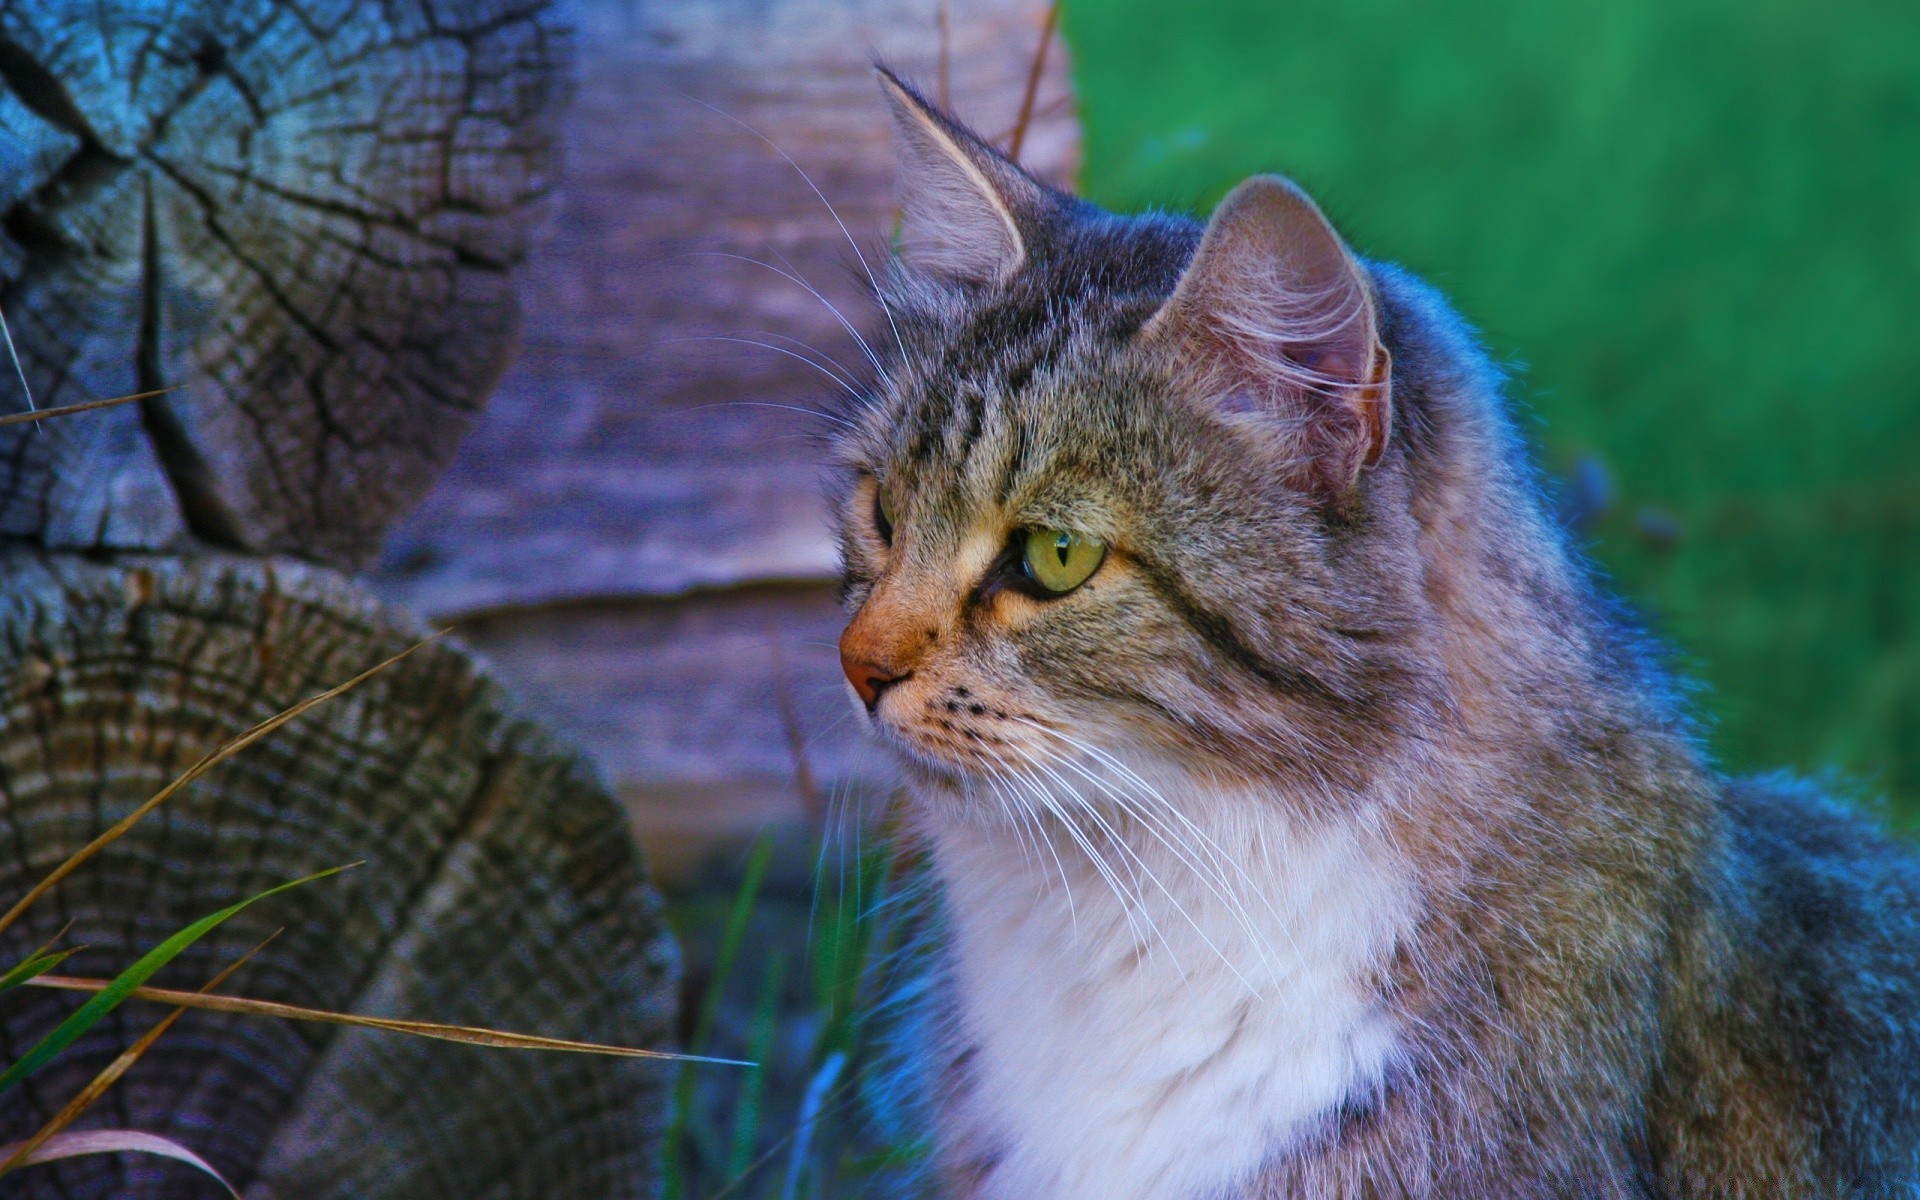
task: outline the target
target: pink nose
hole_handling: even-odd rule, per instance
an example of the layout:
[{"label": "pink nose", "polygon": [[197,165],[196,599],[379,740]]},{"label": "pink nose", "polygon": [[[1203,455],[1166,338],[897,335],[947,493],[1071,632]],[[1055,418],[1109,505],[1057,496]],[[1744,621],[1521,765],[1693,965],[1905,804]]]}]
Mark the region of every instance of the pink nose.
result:
[{"label": "pink nose", "polygon": [[874,710],[883,691],[888,687],[903,680],[907,676],[892,674],[877,666],[851,657],[843,651],[842,660],[843,671],[870,713]]}]

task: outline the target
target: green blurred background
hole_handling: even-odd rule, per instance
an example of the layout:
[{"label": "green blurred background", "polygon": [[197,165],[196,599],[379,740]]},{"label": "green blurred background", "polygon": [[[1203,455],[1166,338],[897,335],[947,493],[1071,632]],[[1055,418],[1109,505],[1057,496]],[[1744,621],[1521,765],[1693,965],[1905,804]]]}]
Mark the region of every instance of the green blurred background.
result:
[{"label": "green blurred background", "polygon": [[1363,253],[1401,262],[1442,288],[1516,374],[1510,393],[1528,415],[1543,465],[1585,497],[1592,553],[1675,652],[1679,670],[1704,683],[1713,749],[1730,769],[1839,770],[1865,792],[1886,795],[1903,824],[1920,827],[1920,338],[1920,6],[1905,0],[1816,5],[1802,0],[1612,0],[1608,3],[1210,0],[1069,0],[1065,14],[1086,131],[1085,192],[1113,208],[1206,207],[1248,173],[1281,169],[1310,189]]}]

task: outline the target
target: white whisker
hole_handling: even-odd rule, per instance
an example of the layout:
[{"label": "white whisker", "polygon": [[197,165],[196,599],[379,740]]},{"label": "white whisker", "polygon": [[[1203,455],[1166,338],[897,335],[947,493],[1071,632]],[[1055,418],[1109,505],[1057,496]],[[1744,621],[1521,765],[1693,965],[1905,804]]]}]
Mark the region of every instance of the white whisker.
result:
[{"label": "white whisker", "polygon": [[[1242,882],[1249,887],[1283,931],[1287,927],[1280,913],[1274,910],[1265,888],[1249,874],[1242,860],[1229,852],[1149,782],[1116,757],[1097,746],[1028,718],[1016,717],[1020,721],[1093,758],[1117,774],[1178,821],[1186,831],[1201,842],[1216,862],[1231,866]],[[1222,875],[1218,880],[1226,887],[1228,882]]]},{"label": "white whisker", "polygon": [[[1136,849],[1127,843],[1122,835],[1108,823],[1095,806],[1089,804],[1074,790],[1075,797],[1081,800],[1081,807],[1106,833],[1109,839],[1136,864],[1138,868],[1200,939],[1249,990],[1258,996],[1260,990],[1241,971],[1238,964],[1217,945],[1205,928],[1189,911],[1159,877]],[[1061,778],[1044,763],[1021,751],[1022,755],[1057,779]],[[1161,939],[1176,967],[1180,968],[1178,958],[1163,934]],[[1249,925],[1248,930],[1257,946],[1261,944],[1257,931]],[[1063,757],[1055,756],[1057,761],[1067,762]],[[1144,914],[1145,904],[1143,895],[1141,902]],[[1166,845],[1165,839],[1159,839]]]},{"label": "white whisker", "polygon": [[[1020,748],[1014,746],[1014,751],[1038,769],[1044,771],[1064,787],[1076,802],[1071,812],[1045,789],[1054,802],[1055,811],[1119,901],[1136,945],[1142,943],[1135,917],[1144,922],[1153,936],[1166,949],[1170,961],[1183,973],[1177,954],[1147,907],[1144,894],[1139,887],[1141,870],[1158,887],[1184,918],[1187,914],[1098,812],[1064,779]],[[1084,813],[1100,826],[1108,841],[1133,861],[1123,861],[1134,881],[1132,892],[1123,887],[1114,866],[1092,845],[1092,840],[1074,819],[1075,813]]]},{"label": "white whisker", "polygon": [[[849,383],[827,367],[802,354],[775,344],[754,339],[722,335],[699,335],[665,340],[664,344],[684,342],[723,342],[749,345],[772,351],[805,363],[830,379],[855,399],[864,401],[866,397]],[[797,411],[810,412],[814,415],[834,422],[850,430],[857,428],[850,422],[826,413],[795,406]],[[742,404],[757,403],[761,402],[731,402]]]},{"label": "white whisker", "polygon": [[864,253],[835,208],[807,172],[782,148],[754,126],[714,105],[682,92],[686,99],[713,112],[750,133],[782,158],[804,181],[832,218],[853,250],[888,323],[902,357],[906,357],[906,350],[890,307],[886,301],[884,292]]},{"label": "white whisker", "polygon": [[[1074,899],[1070,880],[1052,839],[1048,836],[1038,814],[1020,798],[1018,792],[1014,791],[1011,796],[1015,807],[1031,824],[1035,839],[1045,848],[1052,859],[1060,876],[1069,911],[1070,927],[1077,936],[1078,932],[1077,908]],[[1010,765],[996,752],[988,751],[988,755],[997,763],[1008,788],[1014,787]]]},{"label": "white whisker", "polygon": [[844,313],[813,285],[787,264],[786,269],[747,255],[725,251],[690,251],[686,257],[720,257],[748,263],[775,273],[801,287],[828,309],[838,322],[855,340],[863,354],[876,371],[884,371],[884,366],[870,345]]},{"label": "white whisker", "polygon": [[[1204,861],[1196,851],[1179,838],[1173,829],[1160,823],[1152,812],[1142,806],[1140,799],[1121,792],[1068,756],[1056,754],[1054,760],[1088,780],[1127,815],[1132,817],[1145,832],[1176,858],[1234,917],[1264,966],[1271,966],[1270,945],[1264,931],[1254,920],[1224,874],[1215,866]],[[1156,795],[1170,811],[1178,811]],[[1202,832],[1201,837],[1217,848]]]}]

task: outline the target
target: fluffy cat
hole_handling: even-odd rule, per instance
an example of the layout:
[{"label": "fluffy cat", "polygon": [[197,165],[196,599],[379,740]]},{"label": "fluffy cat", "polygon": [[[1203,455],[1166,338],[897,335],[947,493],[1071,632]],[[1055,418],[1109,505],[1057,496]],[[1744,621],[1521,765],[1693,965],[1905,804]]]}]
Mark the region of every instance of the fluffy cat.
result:
[{"label": "fluffy cat", "polygon": [[1248,179],[1201,225],[1174,215],[1115,216],[1042,185],[883,71],[903,151],[899,262],[885,286],[887,366],[836,442],[848,625],[840,652],[860,709],[911,777],[910,831],[928,861],[936,917],[912,1046],[924,1076],[942,1189],[970,1200],[1213,1200],[1296,1197],[1775,1197],[1911,1195],[1920,1179],[1920,867],[1863,822],[1803,783],[1717,776],[1648,648],[1605,599],[1551,517],[1481,348],[1440,296],[1402,271],[1355,256],[1307,196],[1277,176]]}]

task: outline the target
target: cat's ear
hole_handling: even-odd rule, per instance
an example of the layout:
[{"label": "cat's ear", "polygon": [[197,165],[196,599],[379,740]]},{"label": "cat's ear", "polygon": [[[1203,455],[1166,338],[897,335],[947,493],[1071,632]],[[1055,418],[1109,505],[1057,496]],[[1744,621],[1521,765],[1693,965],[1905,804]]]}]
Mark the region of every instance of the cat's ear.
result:
[{"label": "cat's ear", "polygon": [[1218,206],[1173,296],[1148,322],[1141,337],[1170,343],[1224,406],[1262,423],[1286,440],[1306,485],[1331,498],[1346,493],[1365,467],[1377,462],[1386,445],[1391,421],[1390,358],[1379,338],[1375,299],[1365,271],[1312,200],[1289,180],[1269,175],[1252,177],[1235,188]]},{"label": "cat's ear", "polygon": [[1000,283],[1018,270],[1028,253],[1023,226],[1045,209],[1046,192],[1014,164],[946,114],[940,111],[884,67],[875,67],[898,131],[899,163],[898,200],[901,211],[900,253],[909,268],[970,283]]}]

